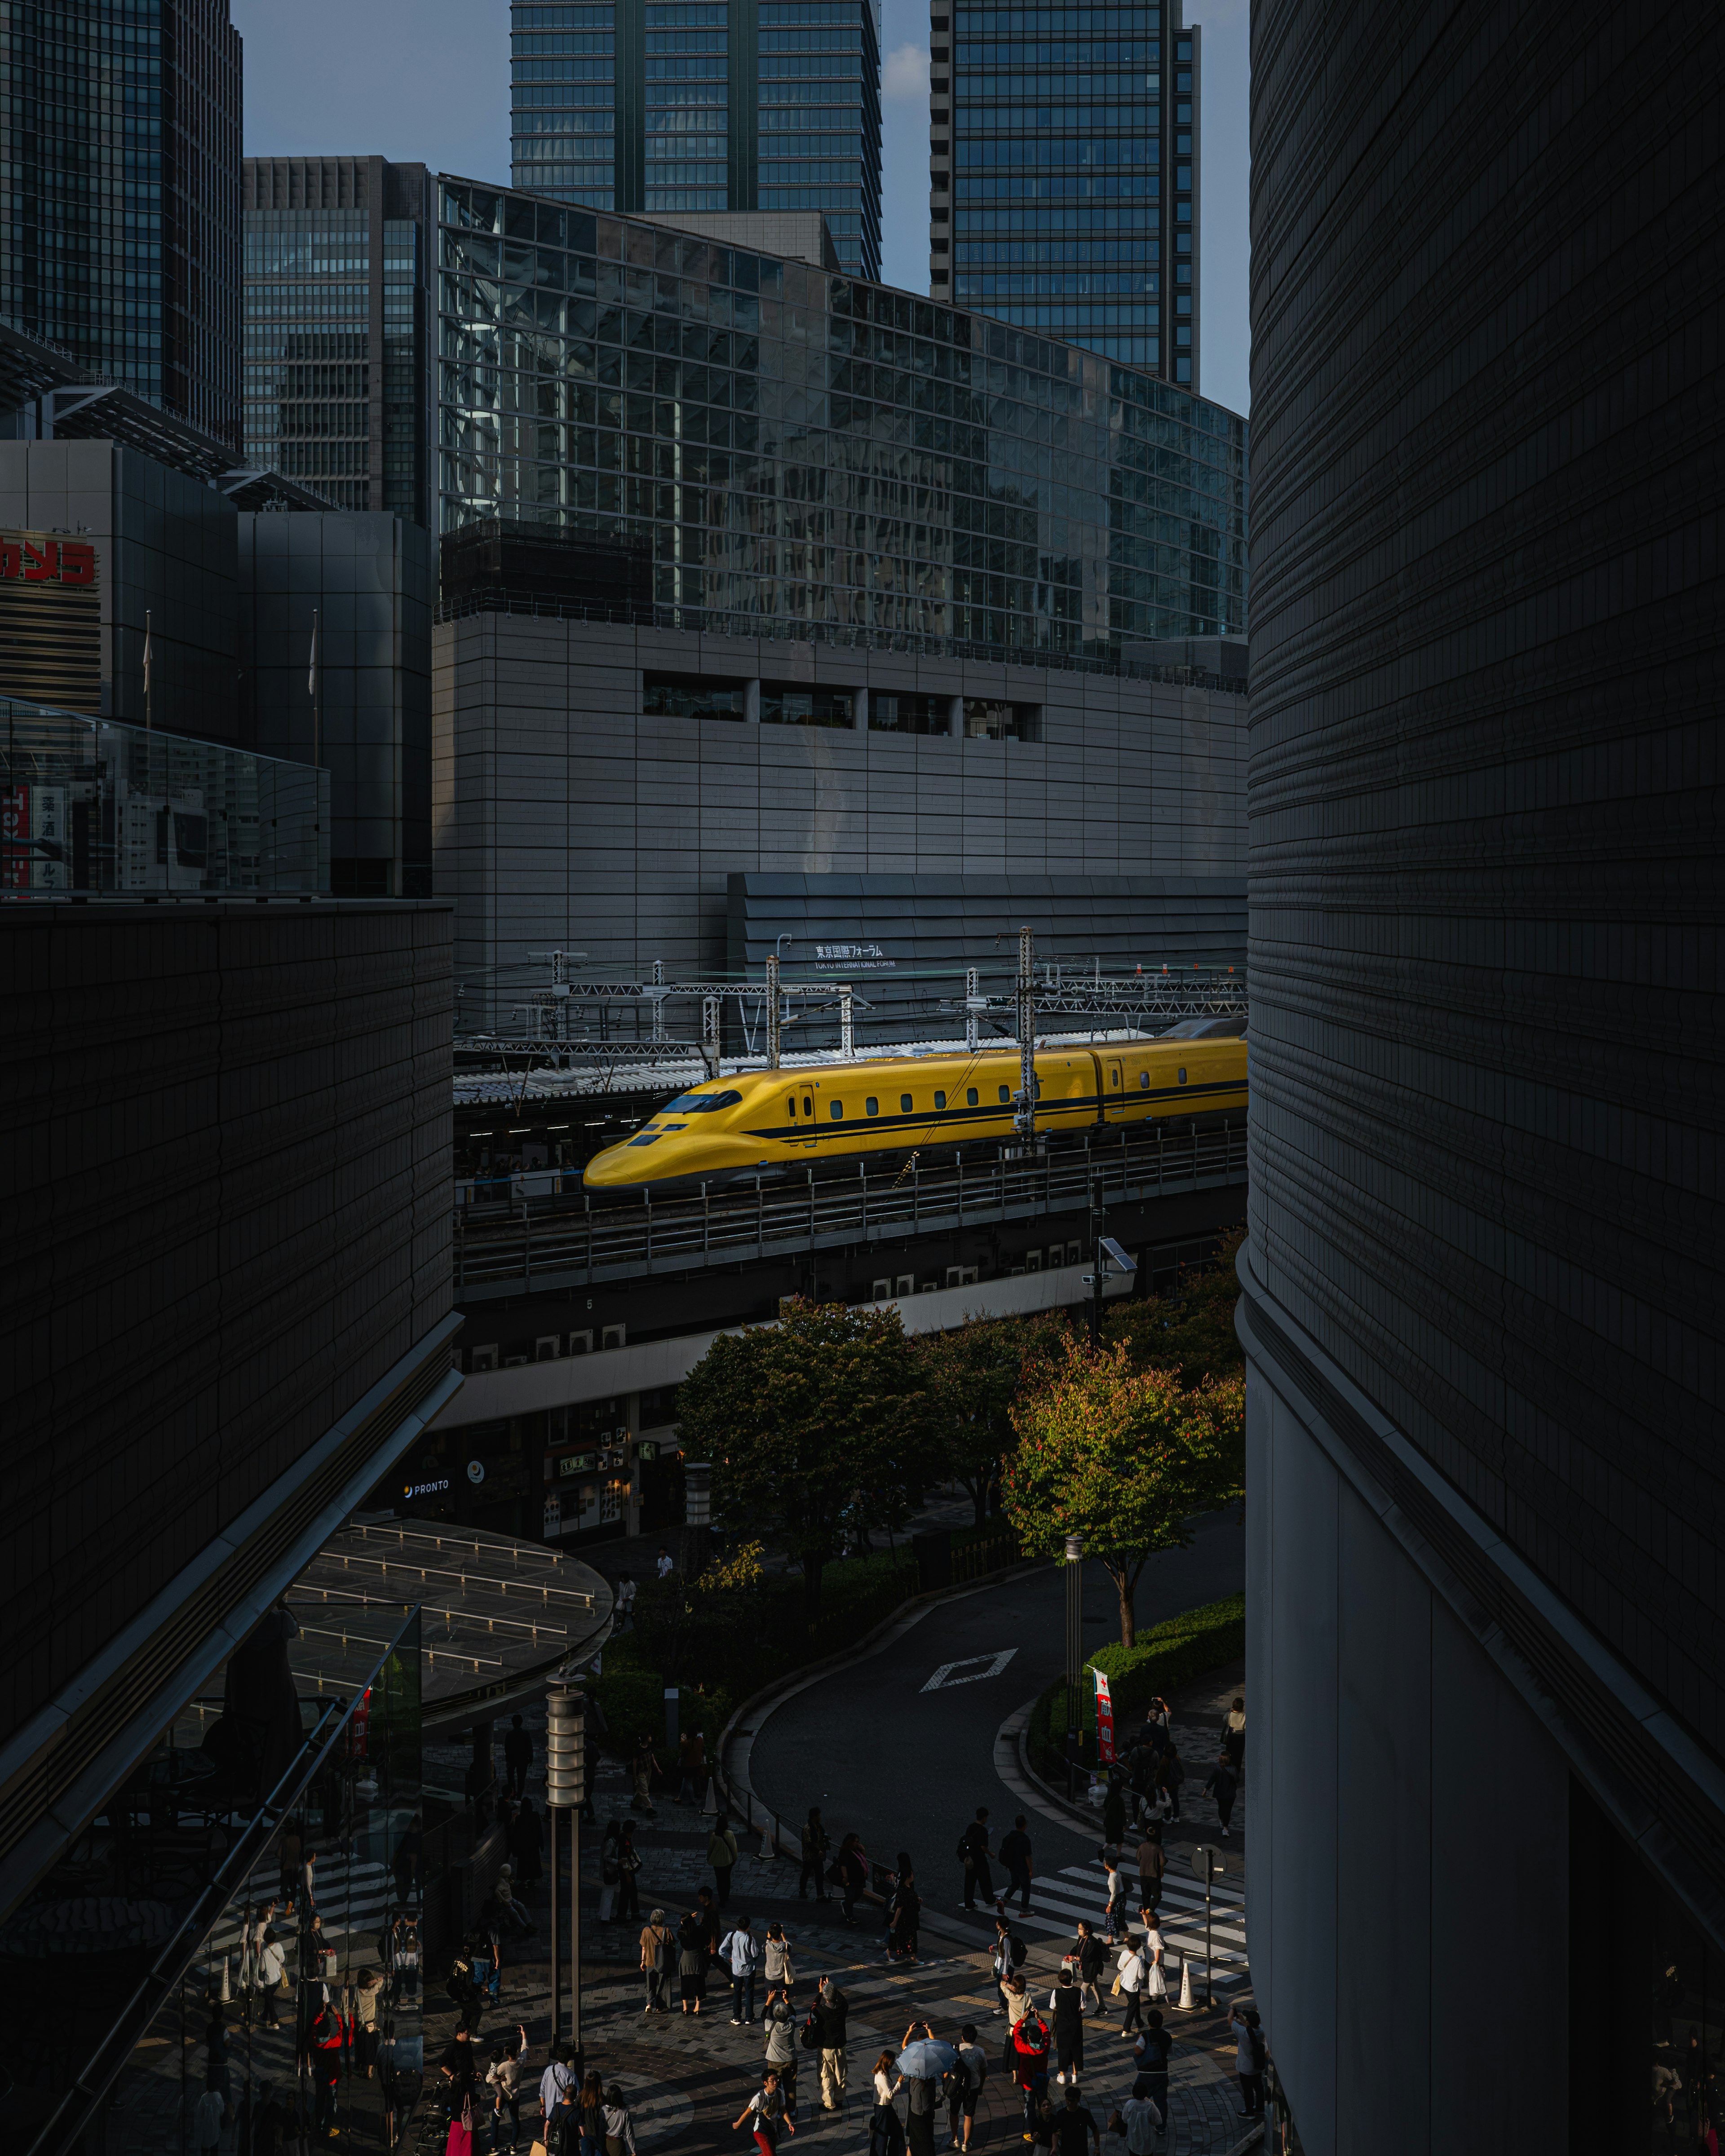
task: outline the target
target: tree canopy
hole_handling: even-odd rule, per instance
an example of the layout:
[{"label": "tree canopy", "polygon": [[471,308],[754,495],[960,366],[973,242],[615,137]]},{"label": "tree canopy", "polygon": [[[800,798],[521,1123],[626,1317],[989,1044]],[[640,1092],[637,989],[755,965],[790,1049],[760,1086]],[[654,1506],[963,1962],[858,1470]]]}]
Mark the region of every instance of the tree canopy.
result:
[{"label": "tree canopy", "polygon": [[1137,1368],[1123,1339],[1093,1350],[1084,1339],[1068,1337],[1062,1358],[1044,1385],[1027,1392],[1013,1414],[1019,1442],[1003,1472],[1002,1503],[1027,1554],[1060,1554],[1067,1535],[1083,1536],[1086,1557],[1102,1562],[1117,1587],[1122,1645],[1135,1644],[1134,1592],[1144,1566],[1154,1552],[1190,1542],[1189,1519],[1240,1496],[1243,1483],[1244,1378],[1209,1378],[1189,1389],[1172,1370]]},{"label": "tree canopy", "polygon": [[972,1498],[977,1524],[985,1520],[990,1491],[997,1486],[1003,1460],[1018,1442],[1012,1414],[1021,1388],[1058,1356],[1065,1322],[1053,1314],[1029,1318],[972,1319],[953,1331],[923,1335],[912,1347],[923,1396],[922,1423],[932,1472],[957,1480]]},{"label": "tree canopy", "polygon": [[1105,1342],[1124,1341],[1134,1365],[1172,1369],[1188,1386],[1241,1372],[1245,1360],[1233,1322],[1240,1292],[1234,1260],[1245,1232],[1239,1229],[1223,1236],[1214,1263],[1183,1269],[1172,1294],[1118,1299],[1105,1307],[1102,1327]]},{"label": "tree canopy", "polygon": [[711,1460],[715,1507],[730,1530],[763,1537],[800,1563],[803,1571],[805,1614],[811,1624],[819,1612],[821,1567],[838,1552],[847,1517],[869,1526],[894,1523],[906,1517],[918,1476],[920,1391],[916,1363],[896,1311],[798,1301],[786,1302],[777,1323],[721,1336],[679,1389],[678,1410],[685,1456]]}]

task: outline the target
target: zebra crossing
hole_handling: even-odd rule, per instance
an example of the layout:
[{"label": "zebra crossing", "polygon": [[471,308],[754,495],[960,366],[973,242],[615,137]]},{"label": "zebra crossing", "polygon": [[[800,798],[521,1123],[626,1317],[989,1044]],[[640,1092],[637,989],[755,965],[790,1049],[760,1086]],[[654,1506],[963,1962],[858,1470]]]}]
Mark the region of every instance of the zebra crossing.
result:
[{"label": "zebra crossing", "polygon": [[[318,1855],[313,1904],[326,1941],[331,1945],[368,1933],[374,1936],[387,1928],[396,1909],[390,1867],[382,1861],[336,1851]],[[268,1861],[254,1868],[212,1932],[207,1951],[217,1957],[239,1952],[242,1916],[280,1898],[280,1866]],[[278,1917],[275,1927],[286,1945],[297,1936],[298,1917]]]},{"label": "zebra crossing", "polygon": [[[1087,1917],[1100,1935],[1106,1904],[1099,1869],[1079,1866],[1033,1880],[1029,1916],[1021,1915],[1016,1898],[1007,1905],[1014,1928],[1042,1934],[1073,1936],[1078,1919]],[[1159,1914],[1171,1989],[1177,1987],[1182,1963],[1189,1958],[1201,1969],[1205,1953],[1204,1889],[1194,1877],[1181,1879],[1171,1870],[1164,1878]],[[1249,1981],[1244,1888],[1231,1880],[1221,1879],[1213,1884],[1211,1892],[1213,1980],[1219,1986],[1234,1987]],[[1135,1907],[1130,1921],[1137,1928]]]}]

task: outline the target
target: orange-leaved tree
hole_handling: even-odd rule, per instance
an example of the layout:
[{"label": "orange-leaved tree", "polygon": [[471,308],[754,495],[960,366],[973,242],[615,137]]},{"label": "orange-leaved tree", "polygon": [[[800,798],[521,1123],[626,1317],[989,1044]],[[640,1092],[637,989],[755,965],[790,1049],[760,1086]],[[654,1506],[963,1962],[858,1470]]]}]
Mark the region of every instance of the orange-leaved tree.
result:
[{"label": "orange-leaved tree", "polygon": [[1191,1542],[1191,1519],[1238,1497],[1242,1489],[1244,1380],[1236,1375],[1183,1389],[1175,1372],[1135,1368],[1125,1342],[1096,1349],[1073,1337],[1043,1385],[1020,1401],[1013,1414],[1019,1440],[1002,1472],[1002,1504],[1027,1554],[1060,1554],[1070,1534],[1083,1537],[1086,1556],[1102,1563],[1114,1582],[1119,1603],[1122,1645],[1135,1645],[1134,1593],[1145,1564],[1155,1552]]}]

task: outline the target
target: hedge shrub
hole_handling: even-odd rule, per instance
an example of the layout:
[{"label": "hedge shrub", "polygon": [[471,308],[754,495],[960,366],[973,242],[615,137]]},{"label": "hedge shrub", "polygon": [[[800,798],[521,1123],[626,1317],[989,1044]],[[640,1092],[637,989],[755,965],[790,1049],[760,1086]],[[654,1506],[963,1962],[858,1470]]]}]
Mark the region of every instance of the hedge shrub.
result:
[{"label": "hedge shrub", "polygon": [[[1143,1709],[1150,1699],[1243,1656],[1245,1650],[1245,1596],[1241,1594],[1163,1621],[1128,1649],[1117,1644],[1101,1649],[1086,1659],[1086,1667],[1099,1669],[1109,1680],[1117,1731]],[[1038,1699],[1027,1733],[1032,1759],[1040,1768],[1061,1762],[1065,1724],[1065,1686],[1059,1680]],[[1087,1758],[1095,1758],[1096,1721],[1094,1686],[1086,1680],[1080,1699]]]}]

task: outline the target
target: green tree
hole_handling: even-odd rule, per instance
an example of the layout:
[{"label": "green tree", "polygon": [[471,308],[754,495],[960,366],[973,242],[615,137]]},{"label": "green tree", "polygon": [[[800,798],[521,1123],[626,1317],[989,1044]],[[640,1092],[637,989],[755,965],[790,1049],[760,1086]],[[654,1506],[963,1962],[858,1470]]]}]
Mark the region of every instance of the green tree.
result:
[{"label": "green tree", "polygon": [[1240,1373],[1245,1359],[1234,1325],[1234,1312],[1240,1294],[1234,1260],[1245,1233],[1242,1228],[1223,1235],[1216,1260],[1209,1265],[1183,1269],[1171,1295],[1118,1299],[1104,1308],[1103,1332],[1105,1342],[1125,1341],[1134,1365],[1173,1369],[1186,1386]]},{"label": "green tree", "polygon": [[896,1311],[813,1304],[799,1299],[784,1305],[778,1322],[721,1336],[679,1389],[678,1410],[684,1455],[712,1461],[714,1504],[732,1531],[763,1536],[799,1563],[803,1573],[805,1621],[812,1625],[819,1614],[822,1567],[837,1553],[845,1517],[880,1525],[904,1515],[908,1485],[916,1478],[920,1403],[916,1364]]},{"label": "green tree", "polygon": [[1117,1587],[1122,1645],[1135,1645],[1134,1592],[1145,1563],[1156,1551],[1190,1543],[1189,1519],[1239,1496],[1242,1488],[1244,1378],[1236,1375],[1183,1389],[1172,1371],[1136,1368],[1124,1341],[1096,1349],[1073,1337],[1047,1383],[1023,1399],[1014,1415],[1019,1441],[1003,1474],[1003,1505],[1027,1554],[1059,1554],[1068,1535],[1082,1535],[1086,1555],[1102,1563]]},{"label": "green tree", "polygon": [[997,1487],[1003,1460],[1018,1442],[1012,1411],[1028,1377],[1056,1356],[1065,1330],[1064,1320],[1051,1314],[1029,1318],[974,1319],[950,1332],[924,1334],[913,1345],[923,1397],[923,1424],[932,1473],[957,1480],[970,1496],[978,1526],[986,1517],[989,1493]]}]

